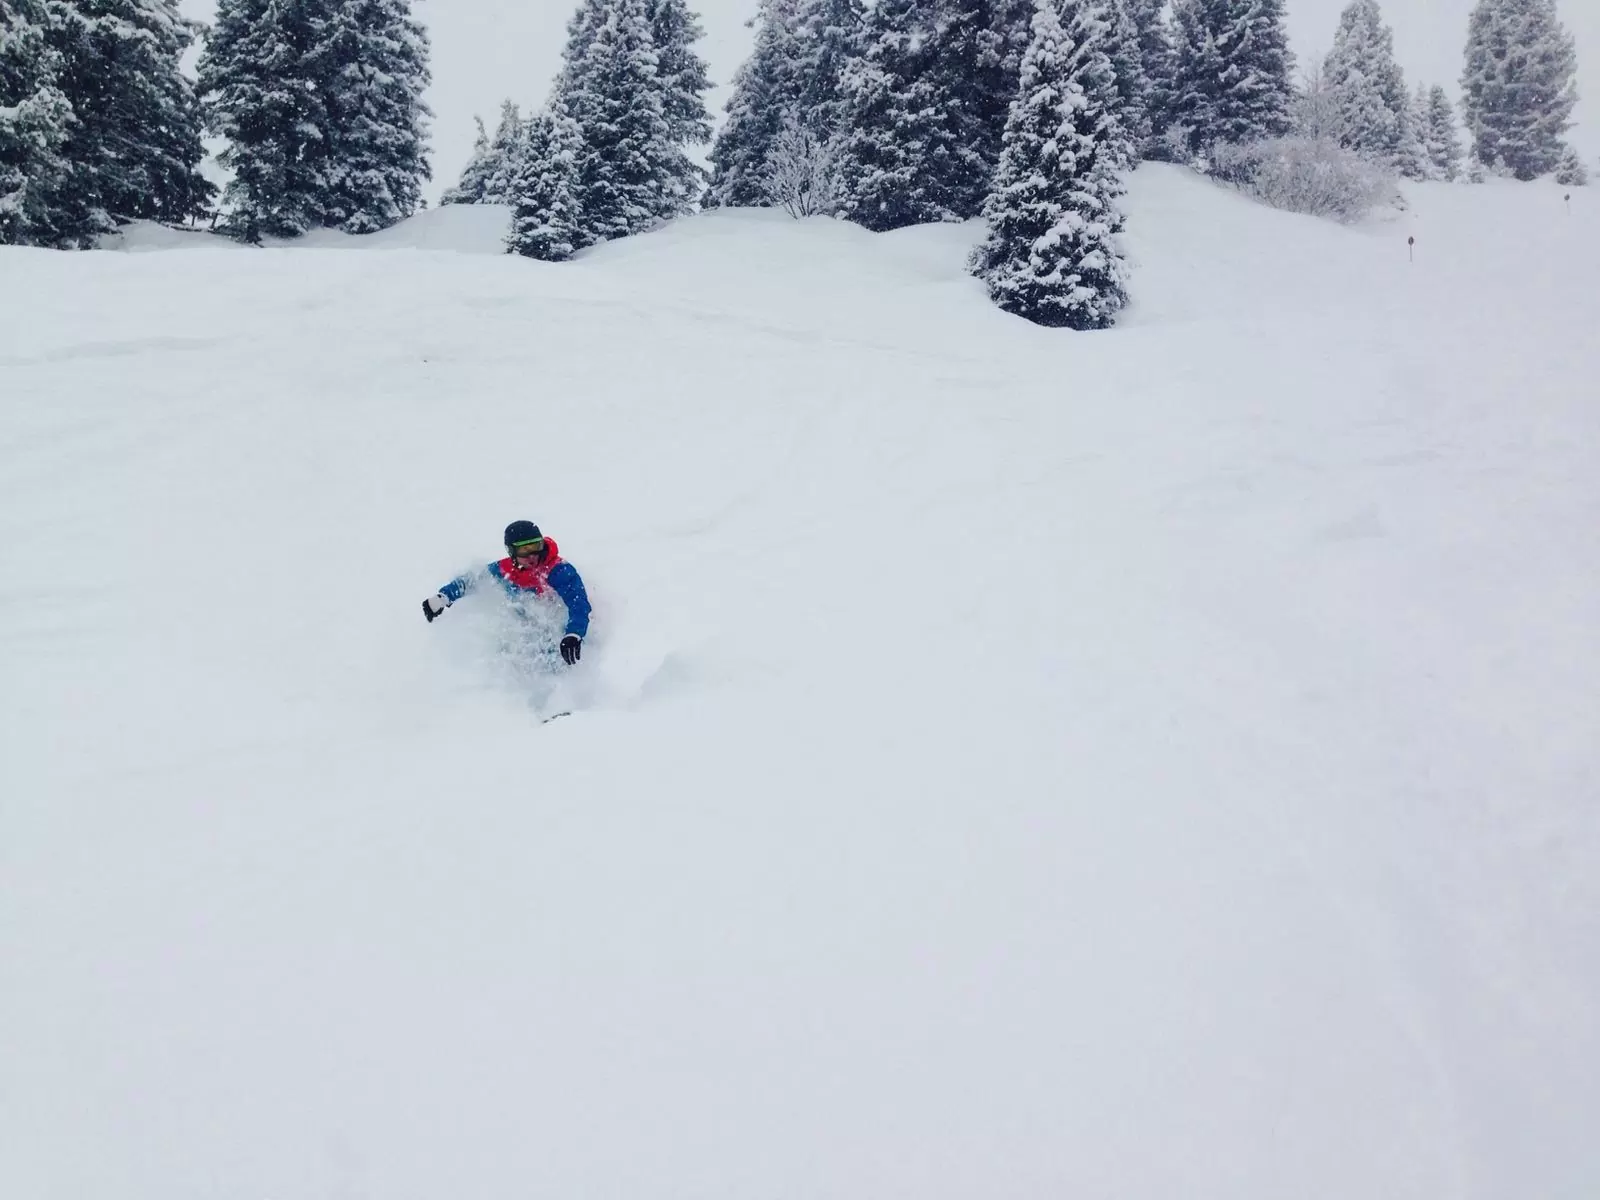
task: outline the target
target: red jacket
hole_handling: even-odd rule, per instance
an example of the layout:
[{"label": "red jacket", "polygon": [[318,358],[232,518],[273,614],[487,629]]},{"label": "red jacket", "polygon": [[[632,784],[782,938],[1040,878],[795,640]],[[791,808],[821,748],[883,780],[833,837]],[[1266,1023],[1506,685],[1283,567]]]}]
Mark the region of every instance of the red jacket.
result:
[{"label": "red jacket", "polygon": [[533,565],[523,567],[517,565],[514,559],[506,557],[493,564],[490,569],[509,588],[532,591],[537,595],[542,594],[548,585],[548,578],[552,569],[561,564],[557,543],[553,539],[545,538],[545,554]]}]

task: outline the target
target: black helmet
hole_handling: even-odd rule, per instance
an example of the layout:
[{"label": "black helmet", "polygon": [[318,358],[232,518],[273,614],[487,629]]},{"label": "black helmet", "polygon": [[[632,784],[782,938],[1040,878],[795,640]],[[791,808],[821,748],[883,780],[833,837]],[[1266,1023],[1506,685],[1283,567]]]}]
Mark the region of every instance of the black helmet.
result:
[{"label": "black helmet", "polygon": [[504,533],[504,543],[508,550],[518,544],[543,540],[539,526],[530,521],[524,520],[516,520],[507,526]]}]

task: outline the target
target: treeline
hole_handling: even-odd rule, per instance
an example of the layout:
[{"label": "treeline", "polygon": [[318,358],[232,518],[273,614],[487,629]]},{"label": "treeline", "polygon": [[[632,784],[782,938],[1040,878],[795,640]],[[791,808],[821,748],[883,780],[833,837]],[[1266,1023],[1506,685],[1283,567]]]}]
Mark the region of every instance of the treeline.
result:
[{"label": "treeline", "polygon": [[[798,216],[830,213],[881,231],[924,222],[985,218],[989,231],[972,264],[1000,306],[1042,322],[1088,328],[1108,324],[1125,298],[1126,272],[1117,250],[1123,175],[1143,157],[1249,174],[1266,161],[1309,157],[1312,176],[1339,155],[1417,180],[1496,172],[1527,179],[1554,169],[1579,182],[1583,166],[1560,138],[1570,124],[1576,56],[1550,0],[1480,0],[1470,25],[1462,104],[1474,167],[1467,168],[1454,106],[1439,84],[1409,92],[1376,0],[1354,0],[1343,12],[1330,54],[1297,84],[1280,0],[936,0],[760,0],[752,55],[738,70],[704,185],[681,151],[707,137],[705,65],[692,52],[699,25],[685,9],[637,0],[587,0],[571,25],[563,70],[546,105],[526,120],[509,101],[492,136],[481,123],[474,158],[446,201],[507,203],[515,208],[514,251],[559,260],[585,245],[639,230],[690,206],[781,206]],[[612,177],[626,177],[633,217],[619,220],[609,196],[622,186]],[[595,60],[595,28],[613,30],[612,44]]]},{"label": "treeline", "polygon": [[[982,216],[988,231],[973,264],[1000,305],[1049,324],[1106,325],[1122,302],[1125,272],[1116,248],[1123,176],[1142,157],[1246,173],[1292,156],[1285,144],[1329,148],[1411,178],[1506,176],[1583,182],[1586,171],[1563,139],[1575,101],[1575,47],[1550,0],[1479,0],[1469,23],[1459,116],[1440,85],[1408,89],[1376,0],[1351,0],[1326,58],[1297,83],[1280,0],[882,0],[760,0],[752,55],[739,69],[706,173],[690,155],[711,138],[706,65],[693,49],[703,32],[685,0],[583,0],[569,22],[561,69],[544,106],[526,117],[509,101],[492,136],[483,124],[473,158],[445,201],[513,206],[512,250],[557,261],[590,244],[639,232],[699,206],[768,205],[847,218],[874,230]],[[192,83],[178,65],[202,29],[178,15],[176,0],[0,0],[0,243],[85,247],[123,221],[216,219],[224,231],[247,242],[327,227],[368,233],[412,214],[428,176],[429,41],[406,0],[221,0]],[[219,136],[229,181],[220,194],[201,174],[203,133]]]},{"label": "treeline", "polygon": [[[0,0],[0,243],[86,248],[119,224],[141,218],[173,223],[219,215],[223,230],[248,242],[329,226],[360,233],[380,229],[416,211],[429,171],[426,152],[429,41],[404,0],[219,0],[216,23],[206,34],[195,83],[180,73],[180,60],[203,29],[180,16],[176,0]],[[206,131],[227,139],[219,159],[232,175],[222,194],[199,173]]]},{"label": "treeline", "polygon": [[141,218],[178,222],[206,213],[216,190],[201,177],[203,114],[193,86],[178,70],[199,29],[178,14],[176,0],[0,0],[0,243],[84,248],[122,221]]}]

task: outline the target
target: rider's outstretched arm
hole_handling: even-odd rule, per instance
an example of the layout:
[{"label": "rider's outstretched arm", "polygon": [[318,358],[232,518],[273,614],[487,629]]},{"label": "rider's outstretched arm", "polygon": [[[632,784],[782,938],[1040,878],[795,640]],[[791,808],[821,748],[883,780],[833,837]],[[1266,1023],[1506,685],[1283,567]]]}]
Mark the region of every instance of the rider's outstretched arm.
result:
[{"label": "rider's outstretched arm", "polygon": [[592,609],[581,576],[571,563],[563,561],[555,566],[548,575],[548,583],[562,600],[567,608],[568,616],[565,633],[581,638],[586,636]]},{"label": "rider's outstretched arm", "polygon": [[487,573],[487,569],[481,568],[458,576],[440,588],[439,592],[423,601],[422,606],[426,618],[430,623],[448,607],[473,588],[480,579]]}]

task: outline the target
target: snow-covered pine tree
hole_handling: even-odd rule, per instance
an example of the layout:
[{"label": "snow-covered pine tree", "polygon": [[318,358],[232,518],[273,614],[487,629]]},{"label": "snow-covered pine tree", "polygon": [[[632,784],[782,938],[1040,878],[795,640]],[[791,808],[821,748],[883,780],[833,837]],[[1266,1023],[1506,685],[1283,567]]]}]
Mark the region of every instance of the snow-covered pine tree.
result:
[{"label": "snow-covered pine tree", "polygon": [[1425,181],[1439,178],[1433,167],[1425,142],[1427,127],[1426,100],[1424,91],[1419,84],[1415,97],[1408,101],[1402,115],[1401,139],[1392,161],[1395,171],[1404,178],[1417,181]]},{"label": "snow-covered pine tree", "polygon": [[1456,181],[1461,171],[1463,152],[1453,106],[1444,87],[1436,84],[1427,91],[1425,110],[1420,129],[1420,137],[1434,177],[1448,181]]},{"label": "snow-covered pine tree", "polygon": [[596,32],[606,21],[611,10],[611,0],[579,0],[578,6],[568,21],[565,41],[562,52],[562,65],[552,94],[558,96],[566,90],[571,77],[592,43]]},{"label": "snow-covered pine tree", "polygon": [[783,158],[785,172],[793,173],[797,148],[832,159],[835,140],[846,122],[848,103],[842,92],[842,73],[859,44],[863,20],[862,0],[760,0],[753,24],[756,30],[753,52],[735,74],[733,90],[725,109],[728,115],[711,150],[712,178],[702,202],[707,208],[726,205],[759,206],[777,203],[769,194],[775,153]]},{"label": "snow-covered pine tree", "polygon": [[316,227],[340,227],[352,232],[374,231],[413,213],[420,203],[421,183],[429,177],[425,140],[427,112],[420,95],[428,80],[426,32],[410,17],[408,0],[218,0],[217,19],[199,64],[200,86],[214,125],[230,142],[219,159],[235,173],[225,192],[224,228],[236,237],[255,242],[263,236],[294,236]]},{"label": "snow-covered pine tree", "polygon": [[1557,19],[1554,0],[1479,0],[1470,17],[1462,86],[1462,107],[1475,159],[1490,168],[1502,163],[1517,179],[1530,180],[1556,168],[1564,148],[1562,136],[1570,126],[1575,99],[1576,50],[1574,40]]},{"label": "snow-covered pine tree", "polygon": [[1558,185],[1579,187],[1586,186],[1589,182],[1588,170],[1581,157],[1573,147],[1567,146],[1557,164],[1554,180]]},{"label": "snow-covered pine tree", "polygon": [[1240,143],[1283,134],[1290,126],[1292,58],[1284,25],[1284,0],[1173,0],[1173,29],[1176,52],[1171,118],[1186,129],[1191,152],[1202,153],[1215,142]]},{"label": "snow-covered pine tree", "polygon": [[1147,141],[1159,140],[1171,122],[1172,93],[1176,63],[1171,28],[1166,16],[1167,0],[1122,0],[1122,4],[1136,32],[1141,62],[1140,69],[1146,84],[1146,111],[1150,130]]},{"label": "snow-covered pine tree", "polygon": [[1342,12],[1332,48],[1323,62],[1323,77],[1334,96],[1340,116],[1339,144],[1376,162],[1398,166],[1406,133],[1408,97],[1403,74],[1394,57],[1392,30],[1384,24],[1377,0],[1352,0]]},{"label": "snow-covered pine tree", "polygon": [[475,117],[478,133],[472,154],[457,184],[443,193],[440,204],[497,204],[509,202],[512,183],[518,168],[514,160],[524,139],[525,130],[518,105],[508,99],[502,103],[500,121],[491,140],[481,117]]},{"label": "snow-covered pine tree", "polygon": [[663,95],[663,108],[672,140],[679,145],[701,145],[711,140],[712,118],[705,102],[705,94],[711,86],[706,62],[694,51],[694,44],[705,36],[699,17],[690,10],[685,0],[647,0],[646,9],[657,58],[657,76]]},{"label": "snow-covered pine tree", "polygon": [[295,236],[328,223],[328,190],[324,173],[334,140],[332,122],[326,109],[322,72],[310,61],[332,16],[333,0],[218,0],[216,18],[198,64],[199,88],[213,126],[229,143],[217,157],[233,174],[223,193],[223,229],[239,239],[256,243],[264,236]]},{"label": "snow-covered pine tree", "polygon": [[484,203],[500,204],[509,203],[515,186],[515,181],[521,170],[521,156],[527,144],[527,126],[521,116],[519,105],[507,99],[502,104],[500,119],[489,146],[490,172],[485,182]]},{"label": "snow-covered pine tree", "polygon": [[861,56],[846,65],[842,89],[850,105],[838,152],[840,213],[870,229],[884,231],[918,223],[967,219],[980,205],[992,171],[983,153],[983,114],[974,109],[970,87],[958,86],[964,61],[950,50],[952,42],[971,45],[970,25],[940,26],[937,18],[946,15],[921,0],[881,0],[866,13]]},{"label": "snow-covered pine tree", "polygon": [[795,15],[799,52],[799,110],[794,115],[815,140],[821,143],[831,142],[844,123],[846,105],[840,88],[844,66],[857,51],[864,22],[863,0],[798,0]]},{"label": "snow-covered pine tree", "polygon": [[61,64],[59,55],[51,48],[47,35],[52,14],[47,0],[0,0],[0,245],[64,245],[73,240],[74,231],[66,228],[58,191],[67,176],[68,165],[62,153],[72,118],[72,109],[57,82]]},{"label": "snow-covered pine tree", "polygon": [[1116,82],[1120,121],[1131,139],[1136,159],[1141,157],[1153,131],[1152,105],[1153,91],[1151,82],[1145,72],[1142,40],[1137,22],[1139,0],[1109,0],[1108,11],[1111,28],[1108,52]]},{"label": "snow-covered pine tree", "polygon": [[1043,325],[1087,330],[1108,327],[1126,302],[1128,273],[1116,240],[1124,222],[1120,206],[1124,172],[1133,150],[1117,118],[1118,95],[1105,45],[1112,32],[1103,0],[1064,0],[1058,17],[1057,0],[1037,0],[1030,43],[1020,70],[1020,89],[1006,125],[1002,158],[983,212],[989,232],[973,257],[972,268],[999,307]]},{"label": "snow-covered pine tree", "polygon": [[103,232],[128,219],[147,219],[180,222],[204,213],[216,189],[200,175],[202,112],[190,82],[180,73],[179,64],[200,27],[180,16],[175,0],[66,0],[51,27],[51,41],[61,60],[59,84],[76,116],[63,151],[72,175],[63,197],[73,211],[66,219],[77,229]]},{"label": "snow-covered pine tree", "polygon": [[1435,178],[1431,162],[1421,139],[1422,127],[1415,122],[1408,106],[1400,145],[1392,162],[1394,170],[1403,178],[1415,181],[1425,181]]},{"label": "snow-covered pine tree", "polygon": [[685,0],[645,0],[648,24],[657,59],[657,80],[670,143],[676,150],[672,168],[685,202],[664,212],[668,216],[689,211],[706,184],[706,172],[685,152],[688,145],[701,146],[711,139],[712,119],[705,102],[705,93],[710,87],[706,63],[692,46],[705,35],[698,16],[689,9]]},{"label": "snow-covered pine tree", "polygon": [[1444,179],[1444,175],[1436,165],[1429,148],[1429,99],[1427,86],[1419,84],[1407,104],[1401,144],[1395,159],[1396,169],[1404,178],[1421,181],[1438,181]]},{"label": "snow-covered pine tree", "polygon": [[[1123,194],[1123,176],[1137,162],[1137,153],[1119,106],[1110,51],[1115,37],[1114,14],[1111,0],[1051,0],[1072,49],[1067,63],[1071,77],[1077,81],[1087,101],[1087,122],[1083,127],[1095,143],[1094,164],[1105,167],[1119,197]],[[1086,153],[1078,151],[1080,171],[1088,164]]]},{"label": "snow-covered pine tree", "polygon": [[421,204],[422,184],[432,176],[427,157],[427,125],[431,113],[421,97],[430,79],[428,33],[411,14],[411,0],[341,0],[312,61],[321,68],[334,143],[328,165],[328,220],[349,233],[360,234],[382,230],[413,214]]},{"label": "snow-covered pine tree", "polygon": [[489,137],[482,117],[474,115],[477,131],[473,150],[456,184],[442,193],[440,199],[440,205],[484,203],[485,188],[493,171],[493,164],[490,159],[490,146]]},{"label": "snow-covered pine tree", "polygon": [[766,180],[767,160],[782,129],[798,110],[803,87],[803,58],[798,31],[797,0],[759,0],[757,12],[751,23],[756,30],[753,52],[735,72],[731,94],[725,106],[727,117],[709,153],[712,166],[711,182],[702,202],[705,207],[767,205]]},{"label": "snow-covered pine tree", "polygon": [[585,232],[577,191],[579,165],[585,149],[577,123],[557,106],[537,112],[523,127],[523,144],[516,155],[517,171],[508,196],[514,210],[506,247],[511,252],[546,261],[562,261],[590,240]]},{"label": "snow-covered pine tree", "polygon": [[942,0],[944,12],[935,11],[935,30],[942,47],[935,60],[937,75],[945,81],[941,89],[958,96],[958,112],[970,115],[968,126],[981,166],[973,181],[968,198],[955,210],[960,217],[979,216],[1002,151],[1004,128],[1017,91],[1021,63],[1032,37],[1033,0]]},{"label": "snow-covered pine tree", "polygon": [[586,240],[601,241],[643,232],[664,219],[688,211],[694,197],[683,181],[683,149],[673,140],[657,75],[657,61],[644,0],[601,0],[608,7],[603,19],[581,27],[588,44],[580,57],[570,58],[555,99],[576,123],[584,147],[578,165],[577,194]]}]

